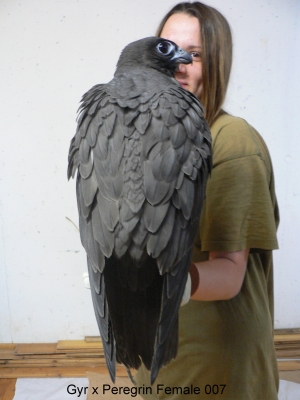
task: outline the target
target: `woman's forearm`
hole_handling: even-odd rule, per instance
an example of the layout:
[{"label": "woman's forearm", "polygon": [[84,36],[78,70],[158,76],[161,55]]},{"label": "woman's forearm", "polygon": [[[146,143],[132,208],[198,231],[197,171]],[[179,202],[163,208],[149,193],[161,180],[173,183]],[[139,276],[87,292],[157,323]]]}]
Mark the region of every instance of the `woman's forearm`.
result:
[{"label": "woman's forearm", "polygon": [[249,251],[249,249],[245,249],[237,252],[211,252],[208,261],[195,263],[196,269],[192,266],[190,271],[191,273],[192,285],[191,298],[194,300],[206,301],[227,300],[236,296],[240,290],[244,279]]}]

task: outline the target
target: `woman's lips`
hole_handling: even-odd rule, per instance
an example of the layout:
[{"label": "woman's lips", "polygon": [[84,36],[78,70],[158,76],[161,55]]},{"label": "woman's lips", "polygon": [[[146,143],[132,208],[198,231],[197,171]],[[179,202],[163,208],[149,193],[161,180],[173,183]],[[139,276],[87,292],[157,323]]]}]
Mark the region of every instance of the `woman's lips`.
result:
[{"label": "woman's lips", "polygon": [[182,87],[186,89],[188,86],[188,84],[186,82],[178,80],[178,82]]}]

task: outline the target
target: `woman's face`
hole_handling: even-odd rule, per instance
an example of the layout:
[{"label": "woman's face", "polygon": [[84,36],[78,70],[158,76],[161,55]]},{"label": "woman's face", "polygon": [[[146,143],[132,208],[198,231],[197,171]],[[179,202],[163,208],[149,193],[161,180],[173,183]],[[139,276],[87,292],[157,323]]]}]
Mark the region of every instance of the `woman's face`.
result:
[{"label": "woman's face", "polygon": [[178,70],[175,74],[176,79],[184,89],[188,90],[193,93],[196,97],[200,98],[203,86],[202,81],[202,61],[201,57],[202,47],[202,43],[200,35],[200,25],[197,18],[184,13],[175,13],[166,22],[160,36],[163,38],[171,40],[179,46],[190,53],[193,57],[193,63],[188,65],[180,64]]}]

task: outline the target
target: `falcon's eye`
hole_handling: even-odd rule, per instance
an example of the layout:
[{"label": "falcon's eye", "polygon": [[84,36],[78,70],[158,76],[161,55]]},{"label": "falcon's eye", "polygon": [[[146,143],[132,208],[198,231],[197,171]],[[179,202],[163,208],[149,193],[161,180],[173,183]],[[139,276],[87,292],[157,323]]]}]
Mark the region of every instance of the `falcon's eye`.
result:
[{"label": "falcon's eye", "polygon": [[161,54],[165,55],[169,55],[173,49],[173,44],[167,41],[163,41],[157,45],[157,49]]}]

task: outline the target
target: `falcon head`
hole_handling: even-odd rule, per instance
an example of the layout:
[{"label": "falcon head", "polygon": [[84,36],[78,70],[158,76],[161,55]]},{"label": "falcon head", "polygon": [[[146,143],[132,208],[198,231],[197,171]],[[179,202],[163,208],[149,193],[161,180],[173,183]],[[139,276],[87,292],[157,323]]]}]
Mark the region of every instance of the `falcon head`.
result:
[{"label": "falcon head", "polygon": [[156,69],[169,76],[174,76],[179,64],[187,64],[192,63],[192,57],[189,53],[178,46],[172,41],[158,37],[148,37],[131,43],[124,48],[120,56],[117,66],[117,71],[124,68],[144,67]]}]

